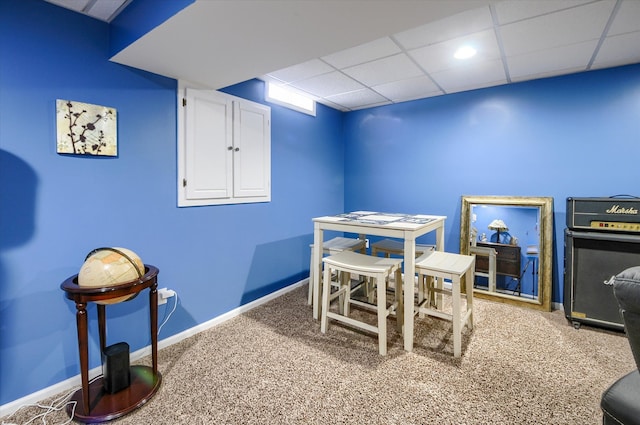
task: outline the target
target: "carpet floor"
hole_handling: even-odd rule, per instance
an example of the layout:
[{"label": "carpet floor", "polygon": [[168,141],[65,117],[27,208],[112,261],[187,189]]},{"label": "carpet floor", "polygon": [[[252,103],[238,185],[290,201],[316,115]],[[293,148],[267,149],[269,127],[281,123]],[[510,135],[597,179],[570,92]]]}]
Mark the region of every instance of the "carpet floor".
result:
[{"label": "carpet floor", "polygon": [[[462,358],[453,359],[451,323],[435,318],[417,318],[413,353],[404,352],[402,338],[395,330],[395,319],[389,319],[388,356],[379,356],[376,336],[331,323],[326,335],[320,332],[320,323],[311,318],[311,307],[306,305],[307,288],[303,286],[215,327],[159,351],[159,368],[163,378],[161,387],[153,398],[139,409],[113,422],[120,425],[163,424],[399,424],[601,424],[600,398],[603,391],[618,378],[636,368],[625,334],[583,326],[575,330],[560,311],[546,313],[479,299],[474,300],[474,330],[463,333]],[[42,410],[26,406],[3,420],[7,423],[25,424]],[[57,411],[30,423],[63,424],[69,419],[65,411]],[[363,317],[369,313],[355,312]]]}]

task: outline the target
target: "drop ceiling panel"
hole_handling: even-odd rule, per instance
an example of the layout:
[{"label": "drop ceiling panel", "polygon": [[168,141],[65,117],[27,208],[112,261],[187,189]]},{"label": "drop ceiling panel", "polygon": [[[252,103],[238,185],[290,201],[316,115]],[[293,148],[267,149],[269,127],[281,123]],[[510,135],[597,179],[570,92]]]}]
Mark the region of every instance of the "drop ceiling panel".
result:
[{"label": "drop ceiling panel", "polygon": [[587,40],[597,40],[602,36],[606,24],[613,9],[614,3],[607,1],[602,1],[583,6],[578,8],[574,8],[499,27],[503,43],[504,51],[507,56],[514,56],[577,43]]},{"label": "drop ceiling panel", "polygon": [[640,1],[636,0],[627,0],[622,2],[609,29],[609,35],[617,35],[637,31],[639,30],[640,16]]},{"label": "drop ceiling panel", "polygon": [[640,62],[640,31],[607,38],[602,45],[594,62],[593,67],[598,68],[625,65]]},{"label": "drop ceiling panel", "polygon": [[362,45],[325,56],[321,59],[339,69],[343,69],[355,65],[371,61],[396,54],[402,51],[388,36]]},{"label": "drop ceiling panel", "polygon": [[110,22],[120,10],[124,8],[132,0],[44,0],[46,1],[92,17],[106,22]]},{"label": "drop ceiling panel", "polygon": [[526,77],[531,77],[541,75],[547,75],[551,72],[563,73],[567,73],[571,70],[585,70],[597,45],[597,40],[588,41],[588,42],[559,47],[542,51],[538,51],[522,55],[509,57],[507,60],[510,75],[513,80],[522,80]]},{"label": "drop ceiling panel", "polygon": [[327,97],[348,92],[351,92],[365,88],[363,85],[338,71],[335,71],[330,73],[317,76],[311,78],[296,82],[295,87],[319,97]]},{"label": "drop ceiling panel", "polygon": [[125,1],[121,0],[102,0],[93,4],[90,10],[92,15],[98,19],[105,21],[110,21],[112,16],[115,14]]},{"label": "drop ceiling panel", "polygon": [[475,88],[486,87],[507,83],[503,65],[501,60],[494,60],[492,61],[478,62],[473,64],[473,66],[459,66],[440,72],[430,74],[437,84],[441,87],[448,93],[463,91]]},{"label": "drop ceiling panel", "polygon": [[372,86],[390,82],[396,80],[400,80],[423,75],[422,70],[404,54],[400,54],[344,69],[343,72],[358,81],[367,86]]},{"label": "drop ceiling panel", "polygon": [[391,82],[373,87],[374,90],[394,102],[400,102],[422,98],[436,96],[444,93],[434,83],[431,79],[425,76],[421,76],[414,78]]},{"label": "drop ceiling panel", "polygon": [[495,3],[494,7],[499,23],[503,25],[530,18],[551,13],[590,3],[594,0],[555,0],[551,1],[529,0],[520,0],[518,1],[504,1]]},{"label": "drop ceiling panel", "polygon": [[293,82],[311,77],[328,73],[336,70],[320,59],[312,59],[312,60],[276,71],[268,75],[284,82]]},{"label": "drop ceiling panel", "polygon": [[[416,49],[408,52],[425,71],[429,73],[439,72],[461,66],[468,66],[478,62],[499,59],[501,55],[499,49],[494,30],[492,29],[470,35]],[[478,52],[474,57],[464,61],[457,59],[453,56],[456,49],[463,45],[472,45]]]},{"label": "drop ceiling panel", "polygon": [[327,99],[350,109],[355,109],[369,107],[372,105],[379,105],[392,103],[389,100],[370,89],[366,88],[366,89],[357,90],[352,92],[338,94],[333,96],[328,96]]},{"label": "drop ceiling panel", "polygon": [[483,6],[466,11],[453,16],[396,34],[394,38],[401,46],[408,50],[444,41],[487,29],[493,26],[490,10],[488,6]]}]

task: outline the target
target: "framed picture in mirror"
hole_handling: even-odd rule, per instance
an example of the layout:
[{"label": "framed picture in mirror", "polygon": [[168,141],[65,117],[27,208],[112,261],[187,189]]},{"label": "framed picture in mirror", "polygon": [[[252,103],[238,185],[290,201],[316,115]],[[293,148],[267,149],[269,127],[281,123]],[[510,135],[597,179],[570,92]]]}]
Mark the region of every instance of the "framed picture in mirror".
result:
[{"label": "framed picture in mirror", "polygon": [[476,255],[475,279],[473,283],[474,296],[506,303],[547,311],[551,311],[553,231],[553,197],[479,196],[466,196],[462,196],[460,253]]}]

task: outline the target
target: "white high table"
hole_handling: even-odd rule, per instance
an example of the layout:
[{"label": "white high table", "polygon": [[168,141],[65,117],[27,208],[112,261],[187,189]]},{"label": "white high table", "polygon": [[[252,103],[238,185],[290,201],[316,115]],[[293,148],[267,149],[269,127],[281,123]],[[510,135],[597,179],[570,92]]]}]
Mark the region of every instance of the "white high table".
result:
[{"label": "white high table", "polygon": [[414,303],[415,249],[415,242],[417,237],[436,230],[436,250],[444,251],[444,232],[445,216],[399,214],[364,211],[313,218],[314,223],[313,296],[313,315],[315,319],[320,319],[320,296],[322,269],[322,264],[324,231],[329,230],[359,234],[360,239],[370,235],[404,239],[404,307],[404,347],[406,351],[412,351],[413,346],[414,313],[412,307]]}]

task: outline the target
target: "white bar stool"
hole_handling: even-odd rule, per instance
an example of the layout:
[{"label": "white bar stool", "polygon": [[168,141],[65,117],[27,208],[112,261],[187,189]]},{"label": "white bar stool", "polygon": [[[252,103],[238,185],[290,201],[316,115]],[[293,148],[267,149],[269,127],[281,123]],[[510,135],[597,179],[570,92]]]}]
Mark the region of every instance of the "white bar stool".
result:
[{"label": "white bar stool", "polygon": [[[380,253],[384,254],[384,256],[388,258],[392,255],[404,256],[404,244],[403,242],[391,239],[383,239],[371,245],[371,255],[376,256]],[[427,252],[436,250],[434,245],[428,245],[416,244],[416,257],[420,256]]]},{"label": "white bar stool", "polygon": [[[344,251],[360,251],[364,254],[366,251],[366,241],[363,239],[340,237],[336,237],[327,241],[323,242],[323,253],[327,255],[335,254]],[[311,254],[308,290],[308,305],[312,305],[313,301],[313,285],[314,279],[313,272],[314,244],[310,244]]]},{"label": "white bar stool", "polygon": [[497,253],[495,249],[490,247],[470,246],[469,251],[470,254],[478,256],[487,257],[488,259],[488,268],[487,272],[475,271],[475,276],[482,276],[487,277],[488,281],[488,289],[491,293],[496,291],[496,263]]},{"label": "white bar stool", "polygon": [[[450,253],[438,251],[426,253],[416,261],[415,269],[418,276],[418,303],[413,312],[417,314],[422,313],[450,321],[453,325],[453,336],[454,354],[456,358],[461,356],[461,337],[462,329],[465,324],[473,330],[473,287],[475,263],[475,256]],[[435,294],[444,294],[452,297],[452,313],[448,314],[436,308]],[[461,307],[461,280],[465,275],[466,291],[466,312],[462,316]],[[435,279],[447,279],[452,281],[450,290],[435,285]]]},{"label": "white bar stool", "polygon": [[[387,355],[387,333],[386,320],[389,315],[397,311],[396,317],[398,330],[402,332],[403,317],[402,298],[402,282],[401,273],[402,259],[380,258],[348,251],[343,252],[323,258],[324,268],[322,299],[321,332],[325,334],[328,327],[329,318],[349,325],[361,329],[377,334],[380,355]],[[349,305],[353,302],[350,297],[351,293],[350,277],[352,273],[372,279],[377,291],[376,303],[377,319],[377,326],[372,325],[349,317]],[[388,308],[386,291],[387,281],[391,275],[395,275],[396,288],[395,295],[395,300]],[[343,314],[336,313],[329,311],[330,301],[340,296],[344,296],[342,309]],[[339,290],[331,294],[330,289],[332,271],[336,271],[341,278],[341,284]]]}]

